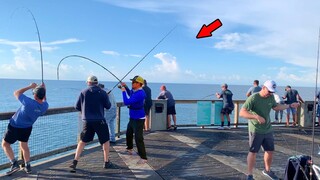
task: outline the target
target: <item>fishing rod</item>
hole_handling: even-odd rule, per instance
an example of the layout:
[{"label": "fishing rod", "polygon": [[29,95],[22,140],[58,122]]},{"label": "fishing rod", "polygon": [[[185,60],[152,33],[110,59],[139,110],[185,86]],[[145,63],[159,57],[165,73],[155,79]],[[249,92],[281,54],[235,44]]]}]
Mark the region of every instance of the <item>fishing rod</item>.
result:
[{"label": "fishing rod", "polygon": [[315,88],[315,92],[313,108],[313,114],[312,119],[313,117],[312,124],[313,122],[312,135],[312,143],[311,158],[311,160],[314,152],[314,144],[315,128],[316,111],[317,110],[316,106],[316,102],[318,90],[318,75],[319,61],[319,57],[320,41],[320,26],[319,28],[318,44],[317,55],[316,72],[316,77]]},{"label": "fishing rod", "polygon": [[35,18],[32,12],[28,9],[27,9],[28,11],[31,15],[35,24],[37,32],[39,44],[40,49],[41,61],[41,76],[42,84],[44,83],[43,70],[43,58],[42,49],[42,45],[39,31],[37,23]]},{"label": "fishing rod", "polygon": [[59,81],[59,69],[60,65],[65,59],[73,57],[80,58],[87,60],[94,63],[98,65],[108,72],[120,82],[121,82],[121,80],[109,70],[97,62],[91,59],[84,56],[78,55],[69,55],[61,59],[57,67],[57,78]]},{"label": "fishing rod", "polygon": [[38,40],[40,49],[41,65],[41,80],[43,85],[44,80],[42,79],[44,79],[43,76],[43,59],[42,46],[40,34],[36,19],[35,18],[35,17],[31,11],[31,10],[25,7],[24,8],[26,11],[27,9],[27,12],[31,15],[37,31]]},{"label": "fishing rod", "polygon": [[171,35],[171,33],[177,26],[173,27],[158,43],[145,54],[139,62],[138,60],[138,63],[131,68],[124,76],[121,80],[118,80],[120,81],[116,84],[114,86],[108,93],[110,93],[114,88],[118,86],[118,84],[122,82],[124,78],[126,78],[129,74],[130,73],[146,58],[165,38],[166,40],[167,35],[168,37],[170,33]]}]

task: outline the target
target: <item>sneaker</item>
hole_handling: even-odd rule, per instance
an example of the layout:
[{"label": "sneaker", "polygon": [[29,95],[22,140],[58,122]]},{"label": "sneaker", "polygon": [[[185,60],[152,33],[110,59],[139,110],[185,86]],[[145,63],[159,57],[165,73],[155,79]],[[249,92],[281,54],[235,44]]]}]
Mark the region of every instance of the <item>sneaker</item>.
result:
[{"label": "sneaker", "polygon": [[141,159],[136,163],[139,165],[141,165],[147,163],[147,160],[145,159]]},{"label": "sneaker", "polygon": [[27,174],[31,173],[32,169],[31,171],[31,166],[32,165],[28,164],[24,167],[24,170]]},{"label": "sneaker", "polygon": [[76,172],[76,168],[78,161],[77,160],[73,160],[72,164],[69,166],[71,168],[70,171],[71,172],[75,173]]},{"label": "sneaker", "polygon": [[105,162],[103,168],[107,169],[112,167],[113,166],[111,162],[109,161],[107,162]]},{"label": "sneaker", "polygon": [[177,126],[174,126],[174,130],[177,130]]},{"label": "sneaker", "polygon": [[253,175],[248,175],[247,178],[247,180],[254,180]]},{"label": "sneaker", "polygon": [[167,130],[171,130],[171,127],[167,127]]},{"label": "sneaker", "polygon": [[272,170],[268,171],[264,170],[262,171],[263,175],[264,175],[273,180],[279,180],[279,178],[273,173],[275,172],[270,171]]},{"label": "sneaker", "polygon": [[7,172],[6,171],[6,175],[9,175],[7,176],[11,175],[16,172],[20,170],[20,166],[19,166],[17,161],[15,161],[11,166],[10,170]]},{"label": "sneaker", "polygon": [[217,128],[220,130],[223,130],[224,128],[225,127],[221,126]]},{"label": "sneaker", "polygon": [[229,126],[227,126],[226,129],[231,129],[231,127]]}]

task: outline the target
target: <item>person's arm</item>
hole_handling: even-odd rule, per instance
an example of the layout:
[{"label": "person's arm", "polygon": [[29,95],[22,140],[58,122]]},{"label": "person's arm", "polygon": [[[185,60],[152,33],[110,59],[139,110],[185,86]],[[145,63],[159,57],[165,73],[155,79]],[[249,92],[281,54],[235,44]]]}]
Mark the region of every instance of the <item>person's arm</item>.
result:
[{"label": "person's arm", "polygon": [[33,89],[38,86],[37,85],[36,83],[31,83],[29,86],[19,89],[14,92],[14,95],[16,99],[19,99],[19,96],[28,90]]},{"label": "person's arm", "polygon": [[304,103],[304,102],[300,95],[298,93],[297,95],[297,99],[302,103]]},{"label": "person's arm", "polygon": [[246,95],[248,98],[251,94],[252,88],[254,87],[250,87],[246,94]]},{"label": "person's arm", "polygon": [[301,104],[297,103],[294,103],[290,104],[277,104],[277,106],[273,107],[273,110],[278,111],[288,109],[289,107],[294,108],[296,108]]},{"label": "person's arm", "polygon": [[223,96],[222,95],[218,93],[215,94],[218,100],[219,99]]},{"label": "person's arm", "polygon": [[241,108],[239,115],[241,117],[245,118],[249,120],[256,120],[261,124],[265,123],[265,119],[262,117],[258,115],[250,113],[247,109],[243,108]]}]

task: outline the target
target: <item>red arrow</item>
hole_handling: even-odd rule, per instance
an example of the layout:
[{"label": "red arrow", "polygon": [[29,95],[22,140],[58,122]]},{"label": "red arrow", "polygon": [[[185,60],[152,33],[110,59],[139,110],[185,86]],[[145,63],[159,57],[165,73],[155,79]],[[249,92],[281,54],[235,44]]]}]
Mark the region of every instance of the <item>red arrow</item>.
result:
[{"label": "red arrow", "polygon": [[211,23],[207,26],[204,24],[198,33],[196,37],[197,39],[202,38],[210,37],[212,36],[212,32],[216,30],[217,29],[222,26],[222,22],[218,19],[217,19]]}]

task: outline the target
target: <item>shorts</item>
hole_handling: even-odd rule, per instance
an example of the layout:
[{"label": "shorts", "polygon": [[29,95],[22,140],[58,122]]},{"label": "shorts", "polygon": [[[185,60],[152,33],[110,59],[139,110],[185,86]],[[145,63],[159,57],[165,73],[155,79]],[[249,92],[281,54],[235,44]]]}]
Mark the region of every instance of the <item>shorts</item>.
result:
[{"label": "shorts", "polygon": [[287,114],[290,115],[290,110],[292,113],[292,115],[295,115],[297,111],[296,108],[289,107],[288,109],[287,107]]},{"label": "shorts", "polygon": [[264,149],[264,151],[274,151],[274,137],[272,131],[271,133],[263,134],[259,134],[251,132],[249,132],[249,144],[250,148],[249,151],[253,153],[255,153],[259,152],[261,145]]},{"label": "shorts", "polygon": [[221,110],[221,114],[231,114],[233,110],[233,108],[231,107],[225,107],[227,108],[222,108]]},{"label": "shorts", "polygon": [[145,115],[149,115],[150,114],[150,110],[152,105],[145,105],[144,107]]},{"label": "shorts", "polygon": [[175,115],[176,113],[175,106],[169,106],[171,107],[167,107],[167,115]]},{"label": "shorts", "polygon": [[100,144],[104,144],[105,142],[109,141],[109,130],[106,121],[102,120],[100,121],[86,122],[83,122],[83,129],[80,135],[81,142],[82,141],[86,143],[92,141],[94,138],[95,133],[97,133]]},{"label": "shorts", "polygon": [[31,134],[32,130],[32,126],[28,128],[18,128],[14,127],[9,124],[8,125],[7,130],[4,136],[4,139],[7,143],[12,144],[16,142],[17,141],[24,142],[28,142],[28,140]]}]

